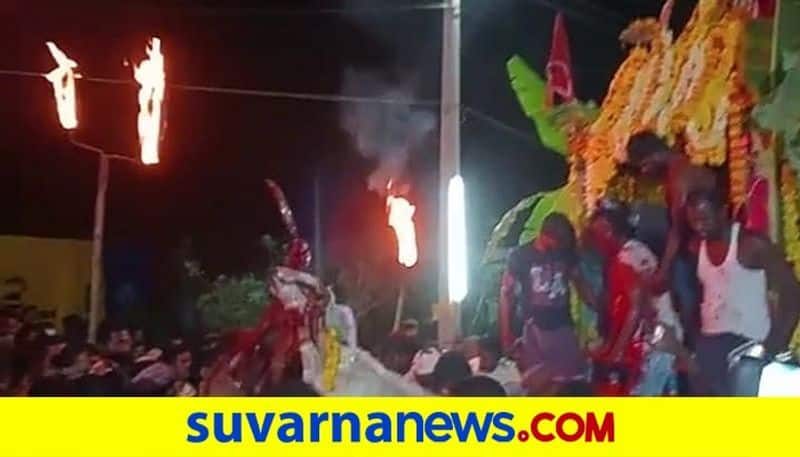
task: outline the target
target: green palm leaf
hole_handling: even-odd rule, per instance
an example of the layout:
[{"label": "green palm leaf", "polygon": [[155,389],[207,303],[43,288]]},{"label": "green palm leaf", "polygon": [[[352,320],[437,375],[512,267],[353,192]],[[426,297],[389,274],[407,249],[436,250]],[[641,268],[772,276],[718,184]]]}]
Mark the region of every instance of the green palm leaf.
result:
[{"label": "green palm leaf", "polygon": [[541,143],[546,147],[562,155],[566,154],[566,139],[564,134],[556,128],[550,120],[548,114],[548,110],[545,105],[546,93],[546,82],[520,57],[515,55],[507,61],[507,70],[511,85],[516,94],[521,107],[526,116],[534,121]]}]

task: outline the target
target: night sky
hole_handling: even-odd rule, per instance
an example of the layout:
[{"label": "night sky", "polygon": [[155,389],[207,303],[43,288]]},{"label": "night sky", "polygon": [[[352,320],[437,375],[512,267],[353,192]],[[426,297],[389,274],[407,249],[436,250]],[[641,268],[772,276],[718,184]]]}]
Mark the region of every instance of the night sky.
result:
[{"label": "night sky", "polygon": [[[346,264],[363,255],[391,263],[394,246],[385,218],[382,198],[366,189],[365,178],[375,164],[362,158],[340,125],[338,104],[167,90],[167,128],[161,148],[162,163],[154,167],[113,162],[107,212],[107,245],[125,244],[160,252],[176,245],[181,236],[191,235],[210,271],[242,271],[252,262],[253,242],[261,232],[282,235],[275,208],[263,191],[263,178],[272,177],[282,184],[296,212],[302,232],[312,239],[313,175],[319,170],[323,197],[324,257],[327,265]],[[441,12],[417,11],[346,14],[299,14],[317,8],[379,8],[430,2],[394,0],[304,1],[58,1],[4,0],[0,5],[0,68],[44,72],[54,67],[44,42],[53,39],[79,66],[86,76],[131,79],[131,69],[123,61],[140,62],[149,36],[162,38],[168,82],[208,86],[334,94],[341,90],[343,70],[349,67],[391,78],[413,78],[418,99],[438,99],[440,82]],[[654,0],[600,1],[463,0],[462,103],[518,130],[514,135],[466,112],[462,127],[462,166],[467,188],[470,255],[476,260],[492,227],[502,213],[524,195],[561,185],[565,172],[563,161],[539,146],[532,124],[524,116],[507,81],[504,62],[516,52],[542,72],[549,50],[555,4],[563,8],[570,37],[576,89],[580,98],[600,100],[623,54],[616,36],[632,18],[657,14],[661,2]],[[59,127],[49,84],[43,79],[0,75],[0,190],[4,198],[0,233],[89,239],[91,234],[97,160],[92,154],[70,146]],[[138,155],[136,86],[78,82],[79,139],[118,154]],[[413,155],[409,169],[418,216],[422,256],[417,275],[435,277],[435,233],[438,134],[436,130]],[[684,21],[694,2],[678,2],[675,21]]]}]

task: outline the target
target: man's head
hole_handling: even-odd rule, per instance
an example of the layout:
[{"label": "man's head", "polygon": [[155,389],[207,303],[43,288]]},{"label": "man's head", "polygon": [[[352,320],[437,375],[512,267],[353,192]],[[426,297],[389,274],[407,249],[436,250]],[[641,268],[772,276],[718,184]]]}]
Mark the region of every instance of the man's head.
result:
[{"label": "man's head", "polygon": [[13,337],[18,332],[22,325],[22,320],[18,313],[9,309],[4,309],[0,314],[0,337],[5,336]]},{"label": "man's head", "polygon": [[108,351],[113,354],[124,354],[131,353],[133,348],[133,339],[130,330],[127,326],[120,324],[114,324],[109,329],[108,338],[107,336],[106,344]]},{"label": "man's head", "polygon": [[62,325],[64,336],[70,345],[79,345],[83,343],[87,340],[88,332],[88,326],[86,321],[76,314],[70,314],[62,319]]},{"label": "man's head", "polygon": [[726,206],[722,197],[717,191],[711,190],[706,190],[702,191],[696,191],[689,194],[686,201],[686,213],[687,221],[692,230],[696,233],[703,239],[717,239],[722,236],[724,230],[730,222],[727,213]]},{"label": "man's head", "polygon": [[570,221],[564,214],[558,213],[551,213],[544,219],[539,235],[535,241],[535,245],[540,251],[562,255],[569,256],[573,254],[577,245],[575,231]]},{"label": "man's head", "polygon": [[420,350],[420,346],[416,339],[407,337],[401,334],[394,334],[389,336],[380,349],[380,359],[382,364],[387,368],[397,373],[403,374],[407,372],[411,367],[415,354]]},{"label": "man's head", "polygon": [[77,378],[87,373],[91,365],[89,349],[85,345],[81,346],[68,346],[53,358],[53,365],[58,368],[69,378]]},{"label": "man's head", "polygon": [[632,232],[632,228],[629,221],[629,211],[623,204],[610,201],[603,201],[590,218],[586,234],[591,245],[599,253],[606,256],[613,255],[631,236]]},{"label": "man's head", "polygon": [[165,357],[165,362],[173,367],[175,375],[175,380],[179,381],[183,381],[189,378],[191,372],[192,360],[193,358],[190,349],[182,343],[171,346],[167,351]]},{"label": "man's head", "polygon": [[487,337],[479,339],[480,372],[493,372],[497,366],[498,362],[502,356],[502,351],[498,339]]},{"label": "man's head", "polygon": [[413,319],[406,319],[400,323],[399,328],[399,333],[405,337],[414,339],[418,338],[419,334],[419,324],[417,320]]},{"label": "man's head", "polygon": [[648,131],[644,131],[633,135],[629,140],[627,147],[627,152],[628,158],[627,163],[641,174],[650,177],[661,177],[665,172],[671,156],[671,149],[659,136],[652,132]]},{"label": "man's head", "polygon": [[441,395],[447,395],[455,384],[471,376],[472,372],[468,362],[463,353],[456,351],[448,351],[443,354],[437,362],[433,372],[433,388],[435,393]]}]

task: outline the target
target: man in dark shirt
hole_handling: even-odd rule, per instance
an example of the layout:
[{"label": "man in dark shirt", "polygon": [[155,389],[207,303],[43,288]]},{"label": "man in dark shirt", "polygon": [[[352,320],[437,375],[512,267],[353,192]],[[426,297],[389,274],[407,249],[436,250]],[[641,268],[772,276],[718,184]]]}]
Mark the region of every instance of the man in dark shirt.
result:
[{"label": "man in dark shirt", "polygon": [[574,230],[568,219],[563,214],[554,213],[545,218],[539,235],[532,243],[522,246],[511,253],[502,282],[499,319],[501,339],[505,350],[511,349],[515,339],[514,323],[522,325],[522,356],[520,362],[521,371],[533,370],[557,383],[574,381],[584,376],[586,372],[586,362],[575,332],[570,312],[570,281],[576,260],[576,238]]}]

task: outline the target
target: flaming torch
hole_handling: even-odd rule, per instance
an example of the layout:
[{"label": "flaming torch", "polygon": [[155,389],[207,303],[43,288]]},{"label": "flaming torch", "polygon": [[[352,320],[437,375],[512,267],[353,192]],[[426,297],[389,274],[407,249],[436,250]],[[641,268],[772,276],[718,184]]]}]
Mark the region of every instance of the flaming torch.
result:
[{"label": "flaming torch", "polygon": [[59,120],[63,128],[67,130],[71,130],[76,128],[78,124],[76,112],[75,78],[80,76],[75,74],[74,69],[79,65],[75,61],[71,59],[52,42],[45,43],[58,66],[44,76],[53,86]]},{"label": "flaming torch", "polygon": [[397,259],[399,263],[407,268],[413,267],[418,262],[418,255],[415,228],[413,218],[415,207],[406,198],[397,196],[389,195],[387,199],[388,223],[394,230],[398,245],[398,252]]},{"label": "flaming torch", "polygon": [[150,45],[146,50],[147,58],[133,68],[134,78],[141,87],[138,94],[139,110],[137,122],[141,148],[141,159],[144,164],[155,164],[159,162],[158,151],[161,129],[161,109],[164,96],[165,86],[164,57],[161,52],[160,38],[153,38]]},{"label": "flaming torch", "polygon": [[[397,261],[406,268],[412,268],[418,261],[418,255],[415,226],[413,219],[415,208],[406,198],[389,194],[386,201],[388,216],[388,224],[393,228],[397,240],[398,248]],[[394,330],[398,329],[402,317],[405,299],[406,291],[405,285],[401,285],[398,295],[395,313]]]}]

